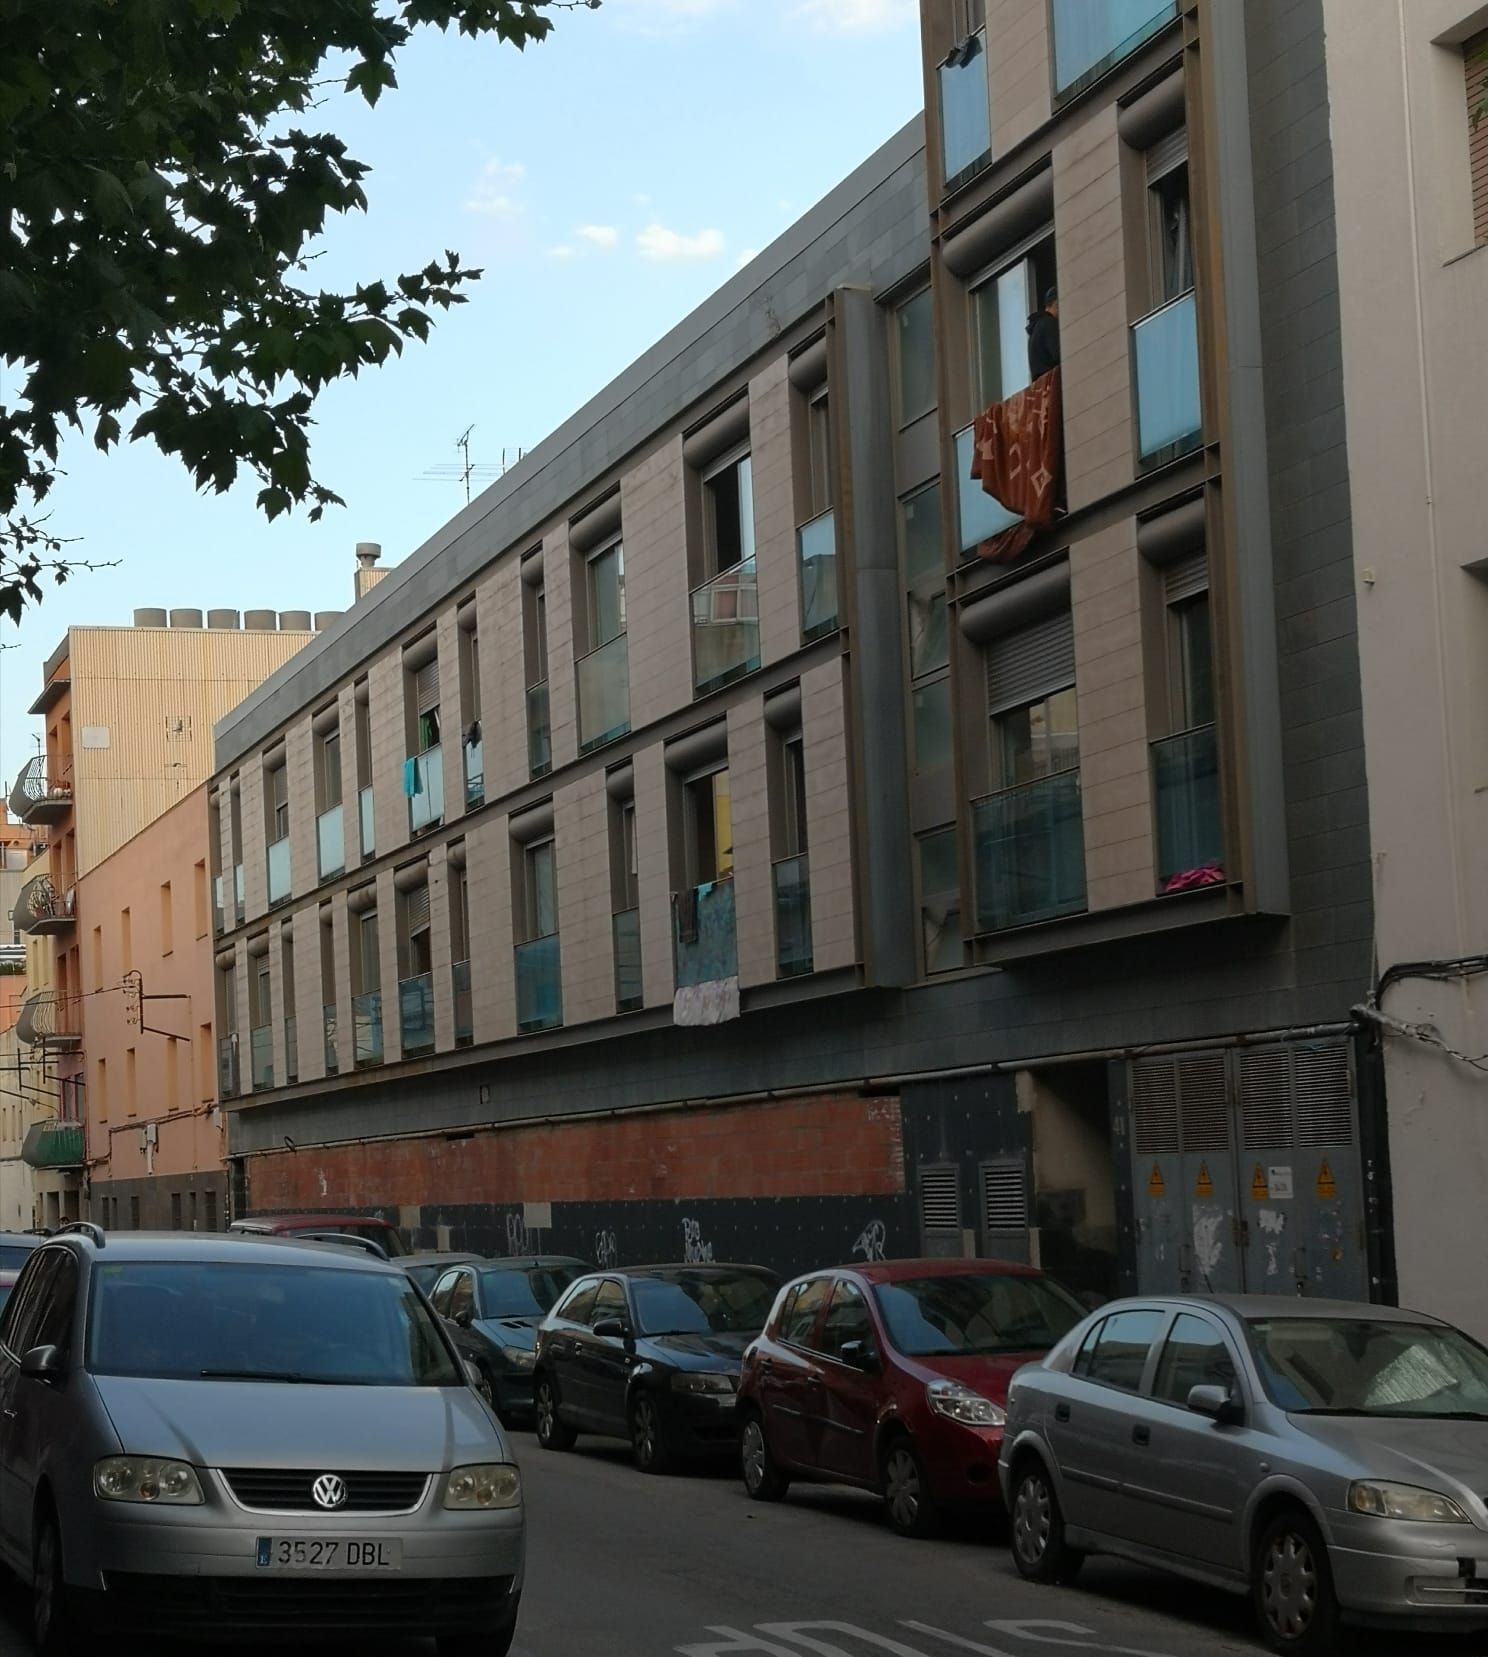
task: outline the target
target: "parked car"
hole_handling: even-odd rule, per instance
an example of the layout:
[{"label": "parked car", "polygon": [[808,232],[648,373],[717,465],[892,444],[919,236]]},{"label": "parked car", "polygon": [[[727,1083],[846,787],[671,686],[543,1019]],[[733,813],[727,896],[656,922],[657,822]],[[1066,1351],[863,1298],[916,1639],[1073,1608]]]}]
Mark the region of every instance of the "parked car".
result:
[{"label": "parked car", "polygon": [[419,1286],[426,1294],[430,1294],[443,1274],[454,1265],[481,1262],[485,1257],[473,1253],[450,1251],[421,1251],[399,1257],[398,1264]]},{"label": "parked car", "polygon": [[0,1311],[2,1311],[5,1303],[14,1285],[17,1275],[16,1271],[0,1269]]},{"label": "parked car", "polygon": [[535,1413],[533,1386],[537,1329],[543,1319],[577,1277],[594,1269],[588,1262],[559,1255],[479,1261],[453,1268],[440,1277],[432,1294],[433,1307],[449,1320],[456,1348],[480,1372],[486,1392],[504,1425],[531,1422]]},{"label": "parked car", "polygon": [[732,1452],[737,1438],[735,1403],[742,1353],[762,1328],[779,1284],[776,1275],[757,1267],[709,1264],[624,1268],[580,1277],[544,1320],[537,1334],[534,1389],[538,1442],[546,1450],[571,1449],[580,1431],[629,1440],[637,1466],[648,1473],[666,1472],[679,1457]]},{"label": "parked car", "polygon": [[901,1535],[932,1534],[942,1509],[956,1505],[1001,1506],[996,1472],[1008,1383],[1018,1368],[1056,1343],[1085,1316],[1085,1308],[1057,1284],[1030,1267],[981,1259],[887,1261],[811,1273],[788,1285],[776,1301],[765,1330],[745,1354],[738,1403],[742,1471],[746,1490],[758,1500],[779,1500],[795,1477],[838,1482],[883,1493],[888,1520]]},{"label": "parked car", "polygon": [[510,1648],[524,1576],[524,1514],[520,1479],[506,1440],[428,1304],[399,1269],[365,1254],[320,1245],[197,1234],[113,1233],[79,1224],[36,1249],[0,1317],[0,1559],[33,1587],[35,1649],[44,1657],[80,1652],[88,1630],[180,1638],[207,1650],[226,1637],[434,1634],[442,1657],[491,1657]]},{"label": "parked car", "polygon": [[45,1240],[44,1234],[29,1232],[0,1232],[0,1269],[18,1271],[33,1250]]},{"label": "parked car", "polygon": [[1342,1302],[1223,1296],[1119,1301],[1101,1310],[1013,1383],[1000,1469],[1013,1517],[1013,1557],[1023,1576],[1042,1581],[1071,1581],[1087,1552],[1113,1553],[1251,1596],[1264,1634],[1273,1650],[1311,1657],[1335,1651],[1343,1620],[1412,1629],[1488,1628],[1488,1351],[1449,1324],[1406,1310]]},{"label": "parked car", "polygon": [[401,1258],[413,1252],[399,1229],[386,1220],[375,1216],[352,1216],[332,1214],[298,1214],[254,1217],[233,1221],[229,1229],[236,1233],[290,1237],[314,1234],[349,1234],[365,1236],[375,1241],[388,1258]]}]

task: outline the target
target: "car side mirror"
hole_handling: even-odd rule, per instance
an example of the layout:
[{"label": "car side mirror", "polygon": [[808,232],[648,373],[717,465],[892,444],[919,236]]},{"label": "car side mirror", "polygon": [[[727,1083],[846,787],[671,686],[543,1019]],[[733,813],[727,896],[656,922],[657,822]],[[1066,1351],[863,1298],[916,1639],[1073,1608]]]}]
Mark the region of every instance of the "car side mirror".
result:
[{"label": "car side mirror", "polygon": [[593,1325],[593,1333],[600,1338],[623,1339],[630,1333],[624,1319],[616,1317],[609,1317],[600,1320]]},{"label": "car side mirror", "polygon": [[1187,1400],[1187,1408],[1191,1411],[1211,1418],[1218,1424],[1231,1424],[1243,1419],[1243,1411],[1226,1387],[1215,1384],[1200,1384],[1191,1388]]},{"label": "car side mirror", "polygon": [[65,1371],[65,1359],[60,1348],[51,1344],[32,1347],[22,1357],[20,1371],[23,1376],[50,1384],[60,1381]]},{"label": "car side mirror", "polygon": [[866,1373],[876,1372],[879,1367],[879,1361],[875,1350],[866,1340],[856,1339],[842,1343],[839,1354],[843,1363]]}]

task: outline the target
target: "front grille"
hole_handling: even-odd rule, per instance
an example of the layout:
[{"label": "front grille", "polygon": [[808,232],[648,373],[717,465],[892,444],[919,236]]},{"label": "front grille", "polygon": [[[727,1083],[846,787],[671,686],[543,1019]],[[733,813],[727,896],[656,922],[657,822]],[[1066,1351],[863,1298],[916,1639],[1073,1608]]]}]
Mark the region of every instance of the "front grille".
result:
[{"label": "front grille", "polygon": [[382,1577],[207,1578],[112,1572],[105,1574],[105,1603],[131,1630],[154,1631],[167,1635],[210,1631],[217,1636],[250,1636],[276,1632],[409,1632],[426,1635],[491,1629],[510,1609],[511,1578],[393,1579]]},{"label": "front grille", "polygon": [[403,1513],[421,1505],[430,1476],[424,1473],[373,1471],[350,1472],[321,1468],[313,1470],[223,1469],[223,1476],[237,1501],[247,1509],[268,1512],[325,1512],[311,1495],[315,1479],[328,1472],[338,1472],[345,1484],[348,1497],[335,1513]]}]

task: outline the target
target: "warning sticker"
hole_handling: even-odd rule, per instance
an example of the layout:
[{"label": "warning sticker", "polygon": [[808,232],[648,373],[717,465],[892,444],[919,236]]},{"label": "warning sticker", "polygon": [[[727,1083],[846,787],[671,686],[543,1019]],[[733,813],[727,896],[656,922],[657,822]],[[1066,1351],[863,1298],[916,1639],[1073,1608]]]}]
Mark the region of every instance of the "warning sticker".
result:
[{"label": "warning sticker", "polygon": [[1206,1163],[1201,1162],[1196,1184],[1195,1195],[1201,1198],[1208,1198],[1213,1196],[1213,1183]]},{"label": "warning sticker", "polygon": [[1294,1195],[1293,1182],[1293,1170],[1290,1165],[1270,1166],[1267,1171],[1267,1181],[1271,1198],[1281,1200],[1292,1199]]},{"label": "warning sticker", "polygon": [[1317,1197],[1324,1200],[1331,1200],[1337,1197],[1337,1185],[1326,1157],[1321,1163],[1316,1181],[1315,1189]]},{"label": "warning sticker", "polygon": [[1148,1195],[1152,1197],[1162,1197],[1165,1193],[1165,1182],[1159,1165],[1154,1162],[1147,1186]]},{"label": "warning sticker", "polygon": [[1251,1194],[1253,1199],[1260,1201],[1268,1200],[1270,1191],[1265,1170],[1258,1163],[1254,1169],[1251,1185]]}]

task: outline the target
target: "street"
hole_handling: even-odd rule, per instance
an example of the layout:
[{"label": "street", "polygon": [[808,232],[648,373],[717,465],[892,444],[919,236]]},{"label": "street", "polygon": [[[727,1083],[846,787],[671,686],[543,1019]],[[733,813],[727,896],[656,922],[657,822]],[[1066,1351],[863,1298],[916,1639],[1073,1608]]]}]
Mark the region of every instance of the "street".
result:
[{"label": "street", "polygon": [[[1021,1582],[995,1537],[965,1526],[934,1542],[900,1541],[882,1524],[877,1502],[853,1492],[797,1486],[778,1507],[751,1503],[734,1476],[708,1470],[649,1480],[632,1469],[626,1449],[585,1440],[571,1455],[543,1455],[529,1435],[516,1436],[531,1514],[528,1580],[514,1657],[980,1657],[1056,1657],[1059,1651],[1155,1657],[1250,1653],[1261,1649],[1242,1601],[1117,1563],[1093,1561],[1074,1589],[1041,1589]],[[1373,1657],[1475,1657],[1488,1652],[1488,1639],[1433,1641],[1412,1637],[1373,1636],[1360,1644]],[[0,1599],[0,1657],[28,1657],[23,1598],[11,1584]],[[404,1646],[387,1657],[426,1657],[432,1646]]]}]

